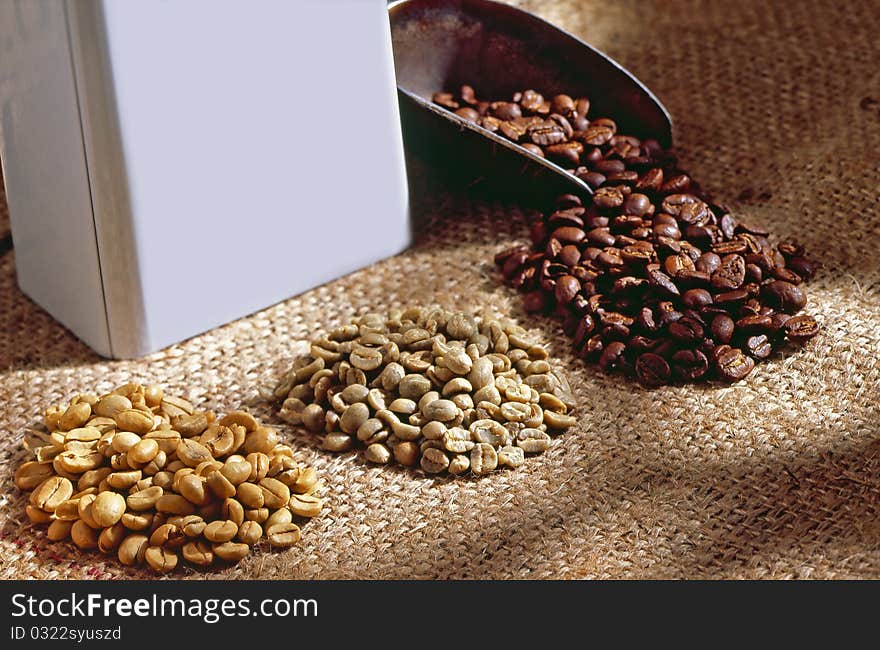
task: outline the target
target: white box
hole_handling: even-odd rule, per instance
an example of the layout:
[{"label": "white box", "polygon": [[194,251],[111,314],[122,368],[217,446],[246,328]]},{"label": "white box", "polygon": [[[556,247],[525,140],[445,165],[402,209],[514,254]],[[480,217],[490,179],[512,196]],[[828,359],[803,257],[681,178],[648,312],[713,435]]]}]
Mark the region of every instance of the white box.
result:
[{"label": "white box", "polygon": [[223,0],[138,0],[0,0],[0,149],[11,216],[19,284],[23,290],[100,354],[120,358],[142,355],[247,314],[402,250],[409,242],[408,200],[386,2],[382,0],[262,0],[258,4]]}]

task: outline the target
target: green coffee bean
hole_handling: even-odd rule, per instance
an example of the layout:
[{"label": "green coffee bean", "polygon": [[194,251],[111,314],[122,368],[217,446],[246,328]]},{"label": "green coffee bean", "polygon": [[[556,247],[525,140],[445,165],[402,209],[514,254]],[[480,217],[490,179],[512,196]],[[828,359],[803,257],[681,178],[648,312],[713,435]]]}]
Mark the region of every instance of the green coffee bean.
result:
[{"label": "green coffee bean", "polygon": [[236,497],[239,502],[246,507],[251,508],[259,508],[263,507],[264,501],[263,493],[259,486],[253,483],[243,483],[238,486],[236,492]]},{"label": "green coffee bean", "polygon": [[143,511],[154,508],[159,500],[163,496],[164,492],[163,487],[154,486],[146,489],[141,490],[129,495],[126,499],[127,507],[136,511]]},{"label": "green coffee bean", "polygon": [[[340,452],[362,442],[366,461],[383,464],[392,460],[410,466],[419,464],[430,473],[440,472],[485,474],[501,464],[517,468],[524,448],[514,444],[516,434],[523,429],[565,428],[575,421],[568,415],[570,392],[564,379],[553,370],[545,349],[516,324],[440,310],[404,309],[384,317],[373,313],[312,341],[310,355],[297,360],[272,393],[282,402],[281,417],[323,435],[323,448]],[[315,379],[298,377],[300,370],[319,359],[329,362]],[[296,494],[302,475],[284,480]],[[296,420],[285,417],[295,410]],[[251,483],[261,477],[250,476]]]},{"label": "green coffee bean", "polygon": [[130,470],[128,471],[114,472],[106,476],[107,484],[116,489],[128,489],[135,485],[142,477],[142,472],[139,470]]},{"label": "green coffee bean", "polygon": [[201,463],[207,460],[213,460],[213,457],[209,449],[194,439],[186,438],[181,440],[177,447],[176,453],[179,460],[183,462],[186,466],[194,468]]},{"label": "green coffee bean", "polygon": [[236,495],[236,486],[223,475],[222,470],[215,470],[208,475],[206,481],[207,486],[216,497],[223,499]]},{"label": "green coffee bean", "polygon": [[497,453],[495,447],[490,444],[484,443],[479,443],[472,449],[470,458],[471,470],[476,475],[486,474],[492,471],[497,467],[498,459]]},{"label": "green coffee bean", "polygon": [[517,434],[516,445],[528,453],[536,453],[546,451],[549,447],[551,440],[549,435],[539,430],[531,428],[525,428]]},{"label": "green coffee bean", "polygon": [[380,443],[373,443],[367,447],[364,453],[367,460],[374,463],[381,464],[385,464],[389,462],[391,455],[391,453],[387,447]]},{"label": "green coffee bean", "polygon": [[339,452],[349,450],[353,445],[353,437],[344,433],[328,433],[324,438],[322,442],[322,448],[330,451]]},{"label": "green coffee bean", "polygon": [[428,448],[423,452],[421,460],[421,466],[424,471],[432,474],[441,472],[447,469],[450,461],[447,455],[441,450],[434,448]]},{"label": "green coffee bean", "polygon": [[520,447],[508,446],[504,446],[498,453],[498,464],[507,466],[513,468],[519,467],[523,464],[525,459],[524,454],[524,449]]},{"label": "green coffee bean", "polygon": [[452,474],[456,475],[466,473],[470,468],[470,460],[468,456],[464,454],[456,454],[450,461],[448,468],[448,471]]}]

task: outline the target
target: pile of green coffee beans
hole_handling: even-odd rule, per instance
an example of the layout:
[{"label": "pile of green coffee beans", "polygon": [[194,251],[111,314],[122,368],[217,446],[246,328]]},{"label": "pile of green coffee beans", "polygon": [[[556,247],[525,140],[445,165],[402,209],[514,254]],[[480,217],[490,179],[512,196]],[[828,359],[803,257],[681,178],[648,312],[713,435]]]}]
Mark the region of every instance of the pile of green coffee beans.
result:
[{"label": "pile of green coffee beans", "polygon": [[283,420],[323,435],[323,448],[341,452],[360,445],[367,460],[383,465],[393,459],[403,466],[419,466],[428,474],[486,474],[502,466],[515,468],[523,464],[526,454],[543,452],[551,445],[550,433],[570,427],[577,421],[570,413],[575,400],[564,376],[549,363],[547,351],[522,328],[509,321],[435,309],[412,308],[392,311],[388,315],[368,314],[312,340],[309,354],[298,359],[273,391]]}]

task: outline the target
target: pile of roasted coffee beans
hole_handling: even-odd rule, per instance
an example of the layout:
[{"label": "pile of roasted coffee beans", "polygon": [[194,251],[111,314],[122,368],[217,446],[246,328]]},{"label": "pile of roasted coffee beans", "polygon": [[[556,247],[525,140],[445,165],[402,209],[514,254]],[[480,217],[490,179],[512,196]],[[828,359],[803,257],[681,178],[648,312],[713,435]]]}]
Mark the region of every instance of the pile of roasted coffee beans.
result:
[{"label": "pile of roasted coffee beans", "polygon": [[299,358],[274,390],[274,397],[281,402],[280,418],[323,435],[323,448],[333,451],[345,451],[360,443],[367,461],[385,465],[393,459],[403,466],[419,466],[427,473],[486,474],[502,466],[516,468],[525,461],[525,454],[545,451],[551,443],[550,431],[565,429],[577,422],[569,413],[575,402],[565,378],[548,363],[546,350],[514,323],[436,309],[413,308],[393,311],[386,316],[368,314],[313,340],[309,355]]},{"label": "pile of roasted coffee beans", "polygon": [[161,387],[126,384],[103,396],[80,394],[67,405],[48,408],[44,417],[45,431],[31,431],[23,442],[33,459],[23,463],[13,477],[17,488],[31,492],[26,513],[33,523],[47,523],[50,541],[70,539],[78,548],[116,555],[124,565],[146,564],[160,573],[174,570],[181,559],[204,568],[217,561],[236,562],[248,555],[252,546],[264,539],[273,547],[288,547],[298,542],[301,534],[295,521],[319,515],[323,501],[314,494],[318,486],[316,471],[298,464],[290,447],[281,443],[275,430],[261,425],[252,415],[238,410],[218,419],[213,412],[196,410],[187,400],[165,394]]},{"label": "pile of roasted coffee beans", "polygon": [[589,206],[573,195],[560,197],[554,210],[531,223],[532,247],[514,247],[495,256],[507,281],[524,292],[528,311],[554,313],[561,317],[581,356],[608,371],[619,370],[635,376],[646,386],[716,377],[729,382],[740,380],[785,341],[802,342],[818,334],[818,324],[810,315],[796,315],[807,303],[801,283],[814,277],[818,264],[806,257],[802,246],[787,241],[771,246],[767,231],[733,217],[723,206],[715,204],[659,143],[617,133],[615,122],[607,117],[589,118],[589,100],[558,95],[548,101],[532,89],[515,94],[511,101],[477,102],[472,88],[464,86],[458,96],[438,93],[433,100],[490,130],[496,130],[535,153],[556,160],[595,190]]},{"label": "pile of roasted coffee beans", "polygon": [[587,173],[588,169],[577,170],[581,158],[587,149],[604,144],[613,136],[616,128],[612,121],[600,119],[591,122],[587,117],[590,107],[590,99],[583,98],[573,99],[566,95],[558,95],[549,101],[532,89],[515,93],[510,101],[479,101],[472,87],[464,85],[456,96],[450,93],[435,93],[432,98],[435,103],[455,112],[458,116],[475,123],[492,132],[500,134],[540,157],[545,157],[575,172]]}]

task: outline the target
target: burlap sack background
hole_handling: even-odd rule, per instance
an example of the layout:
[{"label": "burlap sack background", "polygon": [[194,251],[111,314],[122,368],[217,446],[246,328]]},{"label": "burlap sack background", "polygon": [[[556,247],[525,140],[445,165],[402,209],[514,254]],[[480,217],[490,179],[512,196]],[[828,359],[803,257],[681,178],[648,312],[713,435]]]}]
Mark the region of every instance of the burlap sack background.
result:
[{"label": "burlap sack background", "polygon": [[[302,543],[286,552],[256,552],[238,566],[206,574],[189,571],[178,575],[188,578],[563,578],[771,577],[832,578],[880,577],[880,463],[878,437],[880,373],[880,215],[880,103],[880,13],[875,2],[618,2],[536,1],[518,2],[609,52],[643,79],[663,99],[676,121],[677,141],[686,166],[720,198],[782,236],[798,236],[827,266],[810,288],[809,312],[818,315],[825,331],[803,351],[776,356],[735,387],[675,387],[649,391],[616,377],[607,377],[574,359],[556,323],[527,320],[513,291],[500,286],[490,260],[495,251],[524,235],[522,216],[515,206],[480,202],[436,186],[422,176],[413,179],[418,238],[412,251],[137,362],[108,362],[98,358],[18,291],[10,252],[0,262],[0,577],[97,578],[152,577],[105,558],[48,542],[42,529],[31,526],[23,514],[25,500],[12,485],[22,429],[35,422],[44,407],[78,392],[132,380],[156,380],[209,407],[223,409],[245,404],[268,418],[255,386],[284,369],[311,333],[367,310],[420,300],[467,309],[489,304],[516,317],[551,342],[552,356],[565,366],[583,404],[580,424],[519,470],[479,479],[445,480],[395,468],[372,468],[354,453],[336,456],[317,450],[311,437],[281,425],[282,432],[299,443],[301,459],[316,465],[327,483],[327,513],[305,527]],[[0,237],[8,228],[3,205]]]}]

